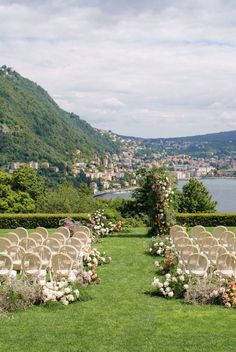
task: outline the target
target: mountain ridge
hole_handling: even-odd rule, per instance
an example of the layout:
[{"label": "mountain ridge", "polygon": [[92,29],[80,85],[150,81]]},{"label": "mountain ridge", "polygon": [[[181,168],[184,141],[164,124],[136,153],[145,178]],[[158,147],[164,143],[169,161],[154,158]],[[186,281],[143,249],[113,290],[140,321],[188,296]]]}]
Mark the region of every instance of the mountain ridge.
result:
[{"label": "mountain ridge", "polygon": [[5,165],[10,162],[17,160],[27,162],[32,160],[37,161],[47,160],[53,164],[64,162],[71,162],[75,156],[77,150],[79,150],[81,154],[80,158],[90,159],[96,154],[103,155],[107,153],[114,153],[118,151],[119,147],[118,143],[114,142],[108,135],[101,134],[98,129],[94,128],[75,114],[64,111],[57,104],[42,87],[31,81],[23,77],[18,73],[4,65],[0,69],[0,165]]}]

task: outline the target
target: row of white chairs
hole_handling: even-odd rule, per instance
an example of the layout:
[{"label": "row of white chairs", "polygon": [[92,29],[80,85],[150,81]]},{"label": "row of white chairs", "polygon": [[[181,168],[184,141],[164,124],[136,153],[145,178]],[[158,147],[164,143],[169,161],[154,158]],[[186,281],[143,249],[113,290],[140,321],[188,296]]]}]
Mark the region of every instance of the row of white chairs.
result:
[{"label": "row of white chairs", "polygon": [[[42,259],[38,254],[26,252],[22,257],[20,267],[21,265],[21,274],[26,278],[30,280],[35,281],[40,279],[46,281],[47,269],[49,273],[51,280],[56,280],[60,278],[66,278],[77,273],[77,272],[83,268],[79,265],[75,268],[73,258],[69,255],[65,253],[60,253],[51,255],[49,267],[45,267],[44,261]],[[12,258],[7,254],[0,254],[0,276],[10,278],[15,278],[18,272],[14,268],[14,264]]]},{"label": "row of white chairs", "polygon": [[[28,230],[23,227],[18,227],[9,233],[15,233],[19,239],[26,238],[30,237],[32,234],[33,233],[29,234]],[[44,238],[42,239],[47,239],[49,236],[48,230],[46,228],[42,227],[38,227],[32,232],[35,233],[39,234]],[[70,231],[67,227],[61,226],[62,227],[58,227],[55,232],[57,233],[61,233],[67,238],[69,238],[71,235]],[[82,232],[86,233],[91,239],[91,234],[90,229],[86,226],[81,225],[77,225],[76,227],[76,231],[74,232]]]},{"label": "row of white chairs", "polygon": [[206,231],[204,227],[199,225],[194,227],[192,230],[192,238],[190,238],[183,227],[176,225],[171,229],[170,234],[171,238],[176,251],[179,257],[180,262],[186,270],[195,275],[202,276],[206,275],[209,265],[212,265],[216,267],[216,272],[223,276],[232,277],[230,276],[236,277],[236,240],[234,232],[228,231],[226,227],[220,226],[216,227],[213,232],[215,237],[210,233]]},{"label": "row of white chairs", "polygon": [[179,229],[171,233],[171,238],[174,243],[178,242],[178,240],[186,238],[185,239],[185,243],[188,244],[193,244],[201,246],[205,243],[208,246],[219,244],[224,246],[231,247],[231,246],[236,247],[236,237],[234,233],[234,232],[226,230],[226,231],[221,232],[218,236],[219,237],[213,237],[213,236],[210,232],[206,231],[200,232],[200,231],[193,236],[195,237],[189,237],[189,236],[185,231],[183,228],[181,230]]},{"label": "row of white chairs", "polygon": [[[188,271],[190,275],[199,276],[207,276],[207,274],[209,266],[209,262],[208,258],[205,254],[199,253],[194,253],[189,256],[187,260],[184,264],[184,268],[187,273]],[[224,254],[219,255],[216,260],[215,267],[216,268],[215,272],[219,274],[220,276],[230,278],[235,278],[236,276],[236,257],[233,255],[228,253],[224,253]]]},{"label": "row of white chairs", "polygon": [[[217,226],[213,228],[212,234],[208,231],[207,231],[205,227],[201,225],[197,225],[191,228],[191,238],[196,239],[194,238],[199,238],[199,236],[203,233],[207,233],[212,235],[212,237],[219,239],[224,232],[230,232],[234,234],[235,237],[236,235],[236,228],[234,231],[230,231],[224,226]],[[171,238],[175,236],[176,233],[181,232],[186,232],[186,231],[185,227],[179,225],[175,225],[170,228],[170,236]]]}]

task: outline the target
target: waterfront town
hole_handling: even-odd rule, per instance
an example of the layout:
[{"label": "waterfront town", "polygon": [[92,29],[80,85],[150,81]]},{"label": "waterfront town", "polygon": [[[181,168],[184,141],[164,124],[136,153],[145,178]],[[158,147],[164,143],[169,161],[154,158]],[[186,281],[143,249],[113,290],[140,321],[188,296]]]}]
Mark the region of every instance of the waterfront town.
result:
[{"label": "waterfront town", "polygon": [[[236,157],[231,155],[227,156],[211,155],[206,157],[188,155],[182,152],[189,146],[189,142],[179,143],[166,140],[166,142],[161,141],[161,147],[157,152],[152,146],[143,144],[140,140],[126,137],[121,137],[110,132],[101,130],[100,133],[109,133],[110,138],[120,143],[120,150],[119,154],[107,154],[102,157],[96,154],[92,160],[86,161],[82,157],[80,150],[76,150],[74,162],[70,171],[73,176],[78,178],[81,176],[87,180],[89,180],[89,184],[94,194],[105,191],[114,191],[122,189],[129,189],[137,186],[139,175],[138,177],[137,171],[142,168],[149,168],[154,165],[159,165],[166,163],[167,167],[175,176],[179,180],[187,180],[191,177],[203,178],[206,177],[236,177]],[[59,166],[52,165],[46,160],[43,161],[32,161],[28,163],[31,168],[39,170],[45,169],[49,169],[51,173],[60,173]],[[17,161],[10,164],[6,171],[11,173],[22,165],[21,161]],[[68,168],[64,168],[63,173],[68,173]],[[180,149],[181,153],[177,153]]]}]

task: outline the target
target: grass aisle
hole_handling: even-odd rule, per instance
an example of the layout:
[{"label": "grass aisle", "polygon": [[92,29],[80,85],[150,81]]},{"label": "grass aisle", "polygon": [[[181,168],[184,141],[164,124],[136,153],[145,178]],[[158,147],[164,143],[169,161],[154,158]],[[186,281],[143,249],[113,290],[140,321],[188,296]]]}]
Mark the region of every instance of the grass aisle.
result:
[{"label": "grass aisle", "polygon": [[192,306],[184,305],[181,301],[169,300],[151,296],[147,294],[152,279],[155,274],[153,263],[154,259],[145,253],[149,240],[144,236],[145,230],[137,229],[131,234],[119,235],[106,239],[96,247],[106,251],[107,255],[111,255],[113,260],[111,264],[99,268],[99,273],[102,279],[102,284],[88,289],[91,300],[76,303],[66,307],[60,306],[52,309],[41,307],[34,307],[28,311],[15,313],[9,318],[0,319],[0,350],[4,352],[34,351],[67,352],[129,352],[190,351],[225,352],[236,351],[236,311],[214,306]]}]

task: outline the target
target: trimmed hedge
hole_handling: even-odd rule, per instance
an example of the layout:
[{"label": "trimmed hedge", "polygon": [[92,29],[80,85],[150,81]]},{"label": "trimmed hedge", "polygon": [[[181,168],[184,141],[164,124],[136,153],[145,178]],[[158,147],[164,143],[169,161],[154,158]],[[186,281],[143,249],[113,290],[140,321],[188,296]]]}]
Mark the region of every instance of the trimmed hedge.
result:
[{"label": "trimmed hedge", "polygon": [[[59,220],[63,219],[67,217],[73,218],[76,221],[81,221],[85,222],[89,220],[90,214],[82,214],[84,213],[76,214],[40,214],[0,214],[0,229],[12,229],[18,227],[24,227],[28,229],[32,229],[38,226],[42,226],[46,228],[57,228],[59,225]],[[219,225],[228,226],[236,226],[236,214],[204,213],[196,213],[192,214],[188,213],[178,213],[176,216],[176,220],[177,224],[184,225],[191,227],[197,225],[201,225],[209,227],[214,227]]]},{"label": "trimmed hedge", "polygon": [[236,214],[213,213],[178,213],[176,217],[176,220],[177,224],[182,225],[186,224],[185,225],[189,227],[192,227],[196,225],[201,225],[209,227],[213,227],[221,225],[224,226],[236,226]]},{"label": "trimmed hedge", "polygon": [[72,218],[76,221],[88,221],[90,214],[84,214],[79,214],[0,214],[0,229],[13,229],[17,227],[23,227],[28,229],[32,229],[38,227],[36,226],[41,226],[47,228],[58,228],[60,220],[68,217]]}]

